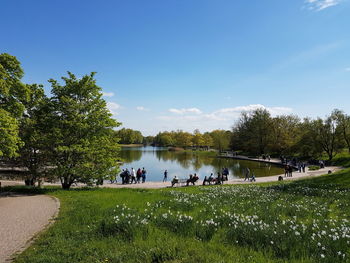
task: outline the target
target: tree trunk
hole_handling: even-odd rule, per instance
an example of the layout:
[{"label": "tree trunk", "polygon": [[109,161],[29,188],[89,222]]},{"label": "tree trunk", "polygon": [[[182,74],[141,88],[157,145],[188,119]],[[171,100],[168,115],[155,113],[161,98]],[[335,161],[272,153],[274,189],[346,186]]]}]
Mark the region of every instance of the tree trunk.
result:
[{"label": "tree trunk", "polygon": [[62,184],[62,189],[67,190],[69,190],[70,189],[71,183],[68,183],[64,181]]},{"label": "tree trunk", "polygon": [[26,186],[35,186],[35,182],[34,178],[28,178],[24,180]]}]

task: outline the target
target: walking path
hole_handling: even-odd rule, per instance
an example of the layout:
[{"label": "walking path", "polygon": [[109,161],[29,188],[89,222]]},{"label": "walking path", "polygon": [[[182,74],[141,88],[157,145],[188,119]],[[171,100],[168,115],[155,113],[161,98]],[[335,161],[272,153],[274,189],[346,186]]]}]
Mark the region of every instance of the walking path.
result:
[{"label": "walking path", "polygon": [[[306,178],[314,176],[318,176],[326,174],[330,171],[333,173],[342,169],[341,167],[329,166],[322,169],[315,171],[309,171],[307,166],[305,173],[300,173],[296,171],[293,172],[293,177],[284,177],[284,174],[277,175],[264,177],[256,177],[256,183],[260,183],[273,182],[277,181],[279,176],[283,176],[284,180],[294,180],[302,178]],[[148,182],[137,184],[126,184],[122,185],[121,183],[114,184],[106,183],[101,187],[114,188],[137,188],[152,189],[156,189],[170,187],[172,178],[169,178],[168,182]],[[246,181],[241,178],[235,179],[223,182],[226,184],[248,184],[252,182]],[[23,185],[23,182],[19,181],[9,181],[1,180],[3,186],[16,185]],[[202,185],[203,181],[199,180],[195,185]],[[56,185],[60,186],[60,183],[54,184],[45,183],[45,185]],[[271,160],[270,163],[277,164],[277,160]],[[82,184],[78,184],[78,187],[86,186]],[[263,161],[266,163],[269,161]]]},{"label": "walking path", "polygon": [[[284,174],[277,175],[273,176],[261,177],[256,177],[256,183],[261,183],[274,182],[278,181],[278,176],[283,176],[284,180],[294,180],[303,178],[307,178],[327,174],[329,170],[333,173],[337,171],[341,170],[341,167],[329,166],[322,169],[315,171],[309,171],[307,167],[305,173],[293,172],[293,177],[284,177]],[[171,179],[167,182],[149,182],[137,184],[124,184],[126,185],[118,184],[106,184],[102,187],[115,188],[143,188],[154,189],[170,187],[171,183]],[[252,182],[246,181],[242,178],[238,179],[235,179],[223,182],[225,185],[242,184],[252,184]],[[199,180],[195,185],[202,185],[203,181]]]},{"label": "walking path", "polygon": [[60,206],[58,199],[49,196],[41,195],[18,195],[13,194],[5,196],[0,194],[0,263],[11,262],[14,254],[21,252],[28,246],[35,235],[37,234],[47,226],[57,214]]}]

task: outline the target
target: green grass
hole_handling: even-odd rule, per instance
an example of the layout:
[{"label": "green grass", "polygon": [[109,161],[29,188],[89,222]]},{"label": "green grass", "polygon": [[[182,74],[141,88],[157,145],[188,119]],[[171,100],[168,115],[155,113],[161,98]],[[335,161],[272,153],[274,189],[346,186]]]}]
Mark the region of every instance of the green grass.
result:
[{"label": "green grass", "polygon": [[347,149],[341,153],[337,154],[333,159],[331,163],[332,165],[346,167],[350,167],[350,154]]},{"label": "green grass", "polygon": [[313,171],[321,169],[319,168],[321,167],[316,165],[312,165],[308,167],[309,169],[309,170]]},{"label": "green grass", "polygon": [[[305,180],[259,185],[195,187],[153,190],[129,189],[84,189],[65,191],[54,188],[32,191],[54,195],[61,200],[61,210],[55,224],[42,234],[36,242],[16,259],[16,263],[45,262],[180,262],[324,262],[350,262],[350,168],[333,174]],[[16,188],[16,191],[29,191],[24,188]]]}]

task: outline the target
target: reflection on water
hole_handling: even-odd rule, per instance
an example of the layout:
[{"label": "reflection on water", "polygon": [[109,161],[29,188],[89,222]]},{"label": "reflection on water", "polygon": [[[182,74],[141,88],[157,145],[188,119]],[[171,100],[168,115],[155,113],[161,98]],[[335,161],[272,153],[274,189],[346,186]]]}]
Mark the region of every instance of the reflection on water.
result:
[{"label": "reflection on water", "polygon": [[163,178],[163,173],[166,168],[168,171],[168,180],[169,180],[176,175],[181,178],[186,178],[191,173],[197,173],[200,177],[202,179],[212,173],[216,173],[222,170],[222,168],[227,167],[230,173],[229,179],[240,178],[244,177],[244,171],[247,167],[258,177],[277,175],[283,173],[283,169],[278,166],[257,162],[219,158],[203,156],[199,156],[190,152],[177,152],[169,151],[165,148],[155,147],[140,147],[136,148],[122,148],[121,157],[124,161],[124,163],[121,168],[135,169],[144,167],[147,171],[147,181],[161,181]]}]

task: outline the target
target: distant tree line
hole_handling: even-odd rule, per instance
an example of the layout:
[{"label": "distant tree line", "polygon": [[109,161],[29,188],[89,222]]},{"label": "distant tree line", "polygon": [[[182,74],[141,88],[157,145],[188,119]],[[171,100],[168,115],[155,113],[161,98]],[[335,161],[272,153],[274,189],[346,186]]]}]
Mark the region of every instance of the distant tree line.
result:
[{"label": "distant tree line", "polygon": [[301,119],[294,115],[285,115],[274,117],[265,109],[258,109],[250,112],[243,112],[240,117],[239,121],[233,126],[231,142],[231,149],[236,150],[240,150],[247,154],[258,155],[266,154],[299,156],[307,158],[317,158],[321,156],[325,153],[330,161],[335,155],[346,147],[350,153],[350,116],[340,110],[336,109],[327,117],[314,119],[308,118]]},{"label": "distant tree line", "polygon": [[123,128],[117,131],[116,130],[117,137],[120,138],[120,143],[123,144],[141,144],[144,142],[144,138],[141,132],[127,128]]},{"label": "distant tree line", "polygon": [[34,84],[24,84],[21,80],[24,74],[19,61],[14,56],[4,53],[0,55],[0,158],[3,163],[10,163],[14,166],[27,168],[25,181],[27,185],[33,185],[45,177],[60,181],[64,189],[69,189],[73,183],[81,182],[85,183],[100,182],[106,177],[118,173],[119,139],[114,128],[120,125],[112,116],[106,106],[106,102],[102,98],[102,89],[95,84],[94,73],[78,78],[73,74],[69,72],[67,77],[62,77],[62,83],[50,78],[51,90],[51,97],[46,96],[42,85]]},{"label": "distant tree line", "polygon": [[209,148],[213,148],[221,150],[229,149],[232,135],[232,132],[227,130],[215,130],[211,132],[206,132],[202,134],[199,130],[195,130],[193,133],[185,132],[181,130],[174,131],[168,132],[167,131],[158,133],[154,138],[154,144],[160,146],[170,146],[186,148],[191,147],[203,148],[204,147]]},{"label": "distant tree line", "polygon": [[211,148],[221,150],[232,150],[243,154],[256,156],[265,154],[277,156],[285,155],[290,156],[297,156],[307,158],[318,158],[326,154],[329,160],[333,160],[334,156],[346,147],[350,153],[350,116],[336,108],[328,117],[312,119],[307,117],[301,120],[297,115],[282,115],[274,117],[264,108],[260,108],[253,111],[242,112],[239,119],[233,126],[232,130],[215,130],[211,132],[200,133],[198,129],[191,133],[180,130],[160,132],[154,137],[150,136],[142,140],[148,144],[160,146],[190,148],[188,147],[203,148]]}]

